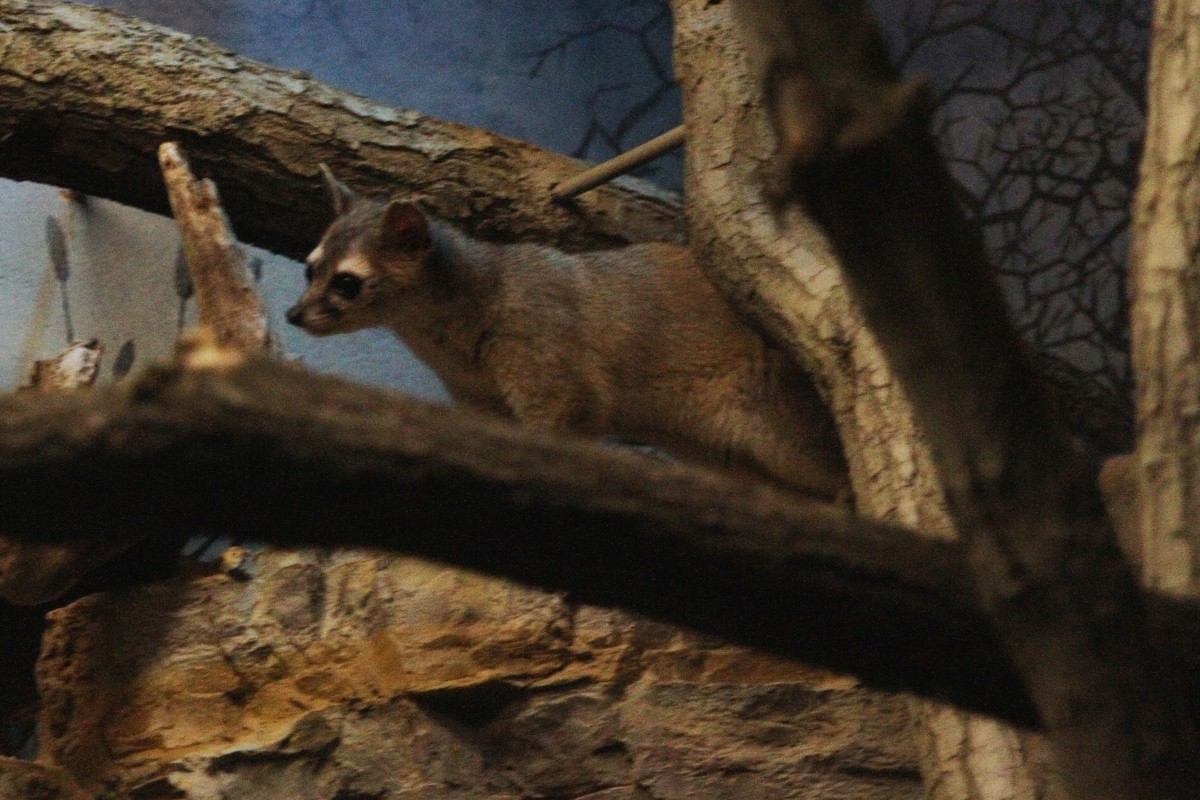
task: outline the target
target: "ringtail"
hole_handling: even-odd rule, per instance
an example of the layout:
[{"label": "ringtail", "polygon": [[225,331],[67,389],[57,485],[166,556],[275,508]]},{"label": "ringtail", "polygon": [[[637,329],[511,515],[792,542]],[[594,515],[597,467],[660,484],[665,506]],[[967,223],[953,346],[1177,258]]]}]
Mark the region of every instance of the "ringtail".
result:
[{"label": "ringtail", "polygon": [[476,240],[408,201],[379,202],[358,196],[320,165],[336,217],[306,261],[307,290],[286,315],[289,322],[318,337],[372,327],[388,328],[438,374],[455,401],[510,417],[530,427],[656,445],[674,456],[765,478],[823,499],[846,498],[846,468],[832,420],[809,377],[737,316],[684,247],[663,243],[633,245],[611,250],[571,254],[536,244],[497,244]]}]

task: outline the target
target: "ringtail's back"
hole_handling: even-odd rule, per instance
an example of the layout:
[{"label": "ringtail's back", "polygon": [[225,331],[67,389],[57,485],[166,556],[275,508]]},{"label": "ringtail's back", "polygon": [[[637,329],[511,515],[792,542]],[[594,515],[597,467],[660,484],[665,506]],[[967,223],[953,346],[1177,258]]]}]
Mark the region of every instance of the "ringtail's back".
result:
[{"label": "ringtail's back", "polygon": [[534,428],[620,438],[659,446],[676,456],[763,477],[824,499],[846,492],[846,470],[833,423],[808,376],[736,315],[695,262],[687,248],[659,242],[573,255],[535,244],[494,244],[475,240],[408,202],[382,203],[357,196],[321,165],[337,217],[307,260],[308,289],[287,314],[288,321],[319,337],[371,327],[387,327],[436,372],[456,401],[508,416]]}]

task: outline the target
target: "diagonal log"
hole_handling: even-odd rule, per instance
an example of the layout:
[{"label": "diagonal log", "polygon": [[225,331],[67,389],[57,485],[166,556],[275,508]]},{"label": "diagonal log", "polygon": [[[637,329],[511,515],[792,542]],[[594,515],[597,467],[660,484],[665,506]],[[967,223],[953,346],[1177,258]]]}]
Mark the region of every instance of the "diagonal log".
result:
[{"label": "diagonal log", "polygon": [[683,229],[677,197],[637,181],[623,179],[566,204],[552,202],[549,189],[580,172],[582,163],[514,139],[374,103],[292,71],[274,69],[230,53],[212,43],[105,10],[33,0],[0,0],[0,172],[0,176],[66,186],[157,213],[168,213],[156,152],[162,141],[178,141],[188,153],[197,172],[221,185],[223,203],[241,240],[297,259],[307,253],[330,218],[316,166],[325,161],[344,179],[368,195],[424,195],[430,207],[445,218],[469,223],[478,235],[505,240],[536,240],[578,249],[629,241],[680,240]]},{"label": "diagonal log", "polygon": [[[110,535],[111,531],[137,529],[151,538],[210,528],[285,545],[361,545],[393,548],[571,593],[572,599],[621,606],[722,637],[860,676],[875,686],[919,692],[1028,725],[1037,721],[1019,680],[973,606],[957,547],[700,468],[664,463],[587,442],[538,436],[501,420],[317,376],[275,360],[194,342],[177,363],[154,368],[126,387],[34,399],[23,393],[0,398],[0,480],[14,500],[3,533],[21,540]],[[1200,617],[1188,606],[1164,601],[1157,606],[1160,634],[1185,664],[1200,665]]]},{"label": "diagonal log", "polygon": [[[317,544],[391,547],[569,592],[580,601],[615,603],[737,640],[751,642],[797,656],[826,652],[842,669],[879,663],[879,652],[911,652],[906,678],[876,676],[896,689],[911,682],[937,692],[943,653],[962,640],[987,649],[962,587],[938,582],[955,574],[952,551],[870,523],[856,536],[858,522],[844,511],[695,467],[671,464],[587,442],[535,435],[501,419],[419,401],[309,373],[285,363],[195,341],[177,363],[152,369],[127,386],[30,401],[23,393],[0,398],[0,480],[22,504],[7,518],[4,534],[19,539],[93,537],[132,528],[154,537],[192,527],[290,545]],[[1032,720],[1001,659],[983,659],[956,691],[964,699],[984,690],[983,704]],[[930,615],[956,607],[958,621],[945,630],[929,624]],[[880,622],[899,613],[911,622],[903,627]]]}]

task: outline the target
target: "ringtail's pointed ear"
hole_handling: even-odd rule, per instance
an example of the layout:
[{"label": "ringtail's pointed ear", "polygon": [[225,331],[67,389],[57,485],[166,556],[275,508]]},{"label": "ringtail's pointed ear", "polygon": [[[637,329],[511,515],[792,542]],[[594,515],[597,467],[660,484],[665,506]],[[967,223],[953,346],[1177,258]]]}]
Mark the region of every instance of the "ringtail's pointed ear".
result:
[{"label": "ringtail's pointed ear", "polygon": [[358,199],[358,195],[351,189],[337,180],[332,171],[325,163],[320,163],[319,166],[333,210],[338,217],[344,214]]},{"label": "ringtail's pointed ear", "polygon": [[409,251],[427,249],[431,247],[431,238],[427,220],[415,204],[411,202],[392,200],[384,209],[381,222],[382,228],[381,232],[383,243],[387,246]]}]

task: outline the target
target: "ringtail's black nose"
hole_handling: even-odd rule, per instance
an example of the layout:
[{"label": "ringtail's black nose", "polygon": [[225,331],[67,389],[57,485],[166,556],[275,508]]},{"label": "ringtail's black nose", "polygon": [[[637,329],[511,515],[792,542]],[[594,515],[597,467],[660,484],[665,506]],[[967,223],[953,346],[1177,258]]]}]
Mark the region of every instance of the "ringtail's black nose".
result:
[{"label": "ringtail's black nose", "polygon": [[287,322],[295,326],[303,327],[303,310],[298,304],[289,309],[285,314]]}]

